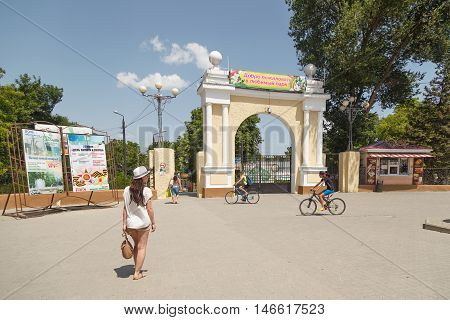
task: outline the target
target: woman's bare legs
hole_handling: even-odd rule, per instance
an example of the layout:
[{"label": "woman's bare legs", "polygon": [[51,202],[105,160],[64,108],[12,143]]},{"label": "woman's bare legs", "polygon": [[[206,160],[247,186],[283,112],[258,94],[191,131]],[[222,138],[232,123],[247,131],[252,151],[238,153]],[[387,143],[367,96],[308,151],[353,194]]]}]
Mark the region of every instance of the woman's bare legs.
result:
[{"label": "woman's bare legs", "polygon": [[137,247],[138,240],[137,235],[137,231],[133,229],[127,229],[127,233],[130,235],[133,240],[134,245],[133,250],[133,254],[134,264],[136,265]]},{"label": "woman's bare legs", "polygon": [[145,259],[146,253],[147,244],[148,240],[149,232],[148,230],[146,231],[137,231],[137,241],[135,247],[136,252],[135,259],[135,272],[132,279],[136,280],[141,279],[143,276],[141,270]]},{"label": "woman's bare legs", "polygon": [[132,238],[134,243],[133,253],[133,257],[135,266],[135,271],[133,277],[134,281],[140,279],[143,277],[141,270],[145,259],[148,239],[149,231],[141,231],[129,229],[127,231]]}]

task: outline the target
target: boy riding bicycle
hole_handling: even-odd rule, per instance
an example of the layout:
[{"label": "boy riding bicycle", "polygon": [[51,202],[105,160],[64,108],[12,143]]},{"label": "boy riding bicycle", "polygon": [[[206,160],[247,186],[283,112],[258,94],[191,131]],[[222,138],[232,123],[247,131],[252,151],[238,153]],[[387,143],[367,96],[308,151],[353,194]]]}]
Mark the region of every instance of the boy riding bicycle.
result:
[{"label": "boy riding bicycle", "polygon": [[320,198],[321,206],[322,206],[320,210],[321,211],[325,211],[324,202],[325,202],[324,197],[330,195],[335,192],[333,184],[326,172],[322,171],[320,171],[318,176],[322,179],[310,190],[315,191],[317,191],[319,187],[324,185],[327,188],[318,194]]}]

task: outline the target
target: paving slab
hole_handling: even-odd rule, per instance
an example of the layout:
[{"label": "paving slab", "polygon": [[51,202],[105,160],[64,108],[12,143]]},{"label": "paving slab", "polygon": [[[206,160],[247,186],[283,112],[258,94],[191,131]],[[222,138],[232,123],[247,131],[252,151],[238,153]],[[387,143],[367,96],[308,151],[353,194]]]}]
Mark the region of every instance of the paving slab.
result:
[{"label": "paving slab", "polygon": [[22,220],[0,217],[0,231],[2,238],[0,245],[0,298],[5,299],[448,299],[450,295],[450,238],[447,234],[422,230],[423,221],[428,218],[442,220],[446,218],[450,204],[449,192],[420,193],[393,193],[360,193],[339,195],[347,202],[347,211],[341,216],[322,215],[298,216],[298,204],[305,196],[287,194],[263,195],[257,205],[240,204],[227,205],[223,199],[199,199],[192,197],[181,197],[179,206],[170,204],[165,201],[154,201],[158,230],[150,236],[147,257],[144,266],[148,276],[140,281],[131,281],[133,267],[129,260],[124,260],[120,254],[121,232],[121,207],[114,208],[67,212]]}]

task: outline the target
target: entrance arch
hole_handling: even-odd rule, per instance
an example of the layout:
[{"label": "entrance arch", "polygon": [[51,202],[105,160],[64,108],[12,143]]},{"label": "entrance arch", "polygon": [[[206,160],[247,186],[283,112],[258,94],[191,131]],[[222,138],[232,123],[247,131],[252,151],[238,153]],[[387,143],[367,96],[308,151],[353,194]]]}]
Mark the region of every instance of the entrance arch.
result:
[{"label": "entrance arch", "polygon": [[243,71],[234,71],[224,70],[219,67],[220,60],[216,53],[209,59],[214,66],[206,71],[197,92],[201,99],[201,104],[203,112],[203,151],[197,155],[197,189],[200,197],[221,197],[233,187],[235,181],[234,177],[235,167],[235,135],[241,123],[247,118],[255,114],[268,113],[280,119],[284,124],[290,133],[292,146],[291,185],[291,193],[302,193],[307,190],[318,181],[318,172],[325,169],[322,151],[323,129],[323,113],[326,101],[331,96],[324,94],[323,82],[305,78]]}]

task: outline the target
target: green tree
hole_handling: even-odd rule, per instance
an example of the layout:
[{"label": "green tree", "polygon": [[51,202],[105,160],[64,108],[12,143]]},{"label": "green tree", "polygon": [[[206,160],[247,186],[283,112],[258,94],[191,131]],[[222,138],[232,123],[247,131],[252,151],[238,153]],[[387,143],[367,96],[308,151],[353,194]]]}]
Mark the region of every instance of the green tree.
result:
[{"label": "green tree", "polygon": [[432,147],[434,156],[434,166],[450,167],[450,113],[449,86],[448,82],[449,78],[449,62],[446,63],[439,64],[437,69],[436,76],[431,82],[429,87],[426,87],[424,99],[420,105],[420,108],[416,108],[409,113],[409,127],[406,133],[406,138],[409,143]]},{"label": "green tree", "polygon": [[450,139],[450,109],[448,79],[448,64],[439,64],[436,76],[425,90],[426,93],[423,102],[416,99],[411,100],[406,103],[397,106],[393,114],[389,115],[381,120],[376,129],[377,139],[390,141],[407,143],[415,145],[431,147],[435,156],[433,165],[438,166],[446,167],[450,166],[450,147],[449,143]]},{"label": "green tree", "polygon": [[[409,0],[401,1],[379,0],[339,0],[335,1],[315,0],[285,0],[292,12],[289,35],[293,38],[297,52],[299,64],[303,66],[309,63],[315,64],[318,69],[317,77],[325,78],[325,91],[332,93],[325,116],[328,123],[326,142],[329,149],[340,151],[344,150],[347,144],[342,131],[348,132],[348,123],[344,114],[337,109],[340,104],[349,94],[355,96],[357,106],[367,100],[371,108],[376,102],[385,109],[404,102],[416,93],[416,84],[424,75],[408,70],[408,62],[421,63],[425,61],[442,62],[445,57],[449,32],[448,25],[449,1],[441,0]],[[356,119],[354,126],[354,133],[357,138],[370,131],[366,119]],[[358,118],[368,117],[371,121],[373,117],[366,114]],[[361,139],[370,140],[369,136]]]},{"label": "green tree", "polygon": [[235,142],[235,151],[237,155],[241,156],[241,152],[244,159],[253,157],[259,154],[259,149],[258,147],[262,140],[260,131],[257,125],[260,121],[259,115],[252,115],[243,121],[239,127],[236,133]]},{"label": "green tree", "polygon": [[418,109],[420,109],[421,102],[417,99],[412,99],[408,101],[395,107],[394,112],[391,114],[381,119],[376,127],[376,137],[380,140],[388,141],[393,142],[402,142],[406,141],[406,134],[409,129],[409,118],[411,113],[417,112]]},{"label": "green tree", "polygon": [[195,178],[195,172],[196,154],[203,149],[203,118],[202,109],[199,107],[192,110],[190,121],[185,122],[186,130],[180,137],[178,137],[174,144],[175,154],[176,170],[180,172],[193,173],[192,178]]},{"label": "green tree", "polygon": [[[4,84],[0,85],[0,176],[9,171],[9,161],[6,146],[6,134],[12,123],[26,123],[34,121],[48,121],[57,124],[67,125],[71,123],[66,117],[52,114],[57,103],[62,100],[63,93],[63,89],[57,87],[52,85],[43,84],[39,78],[35,77],[31,77],[26,74],[20,76],[13,84]],[[0,80],[4,76],[5,70],[0,67]]]},{"label": "green tree", "polygon": [[[127,159],[126,163],[127,167],[127,176],[130,177],[133,175],[133,169],[139,166],[144,166],[148,167],[148,153],[141,153],[139,144],[131,141],[127,141],[126,146],[126,155]],[[114,151],[115,161],[116,167],[118,172],[123,172],[124,164],[123,149],[123,145],[122,140],[112,139],[111,141]]]}]

